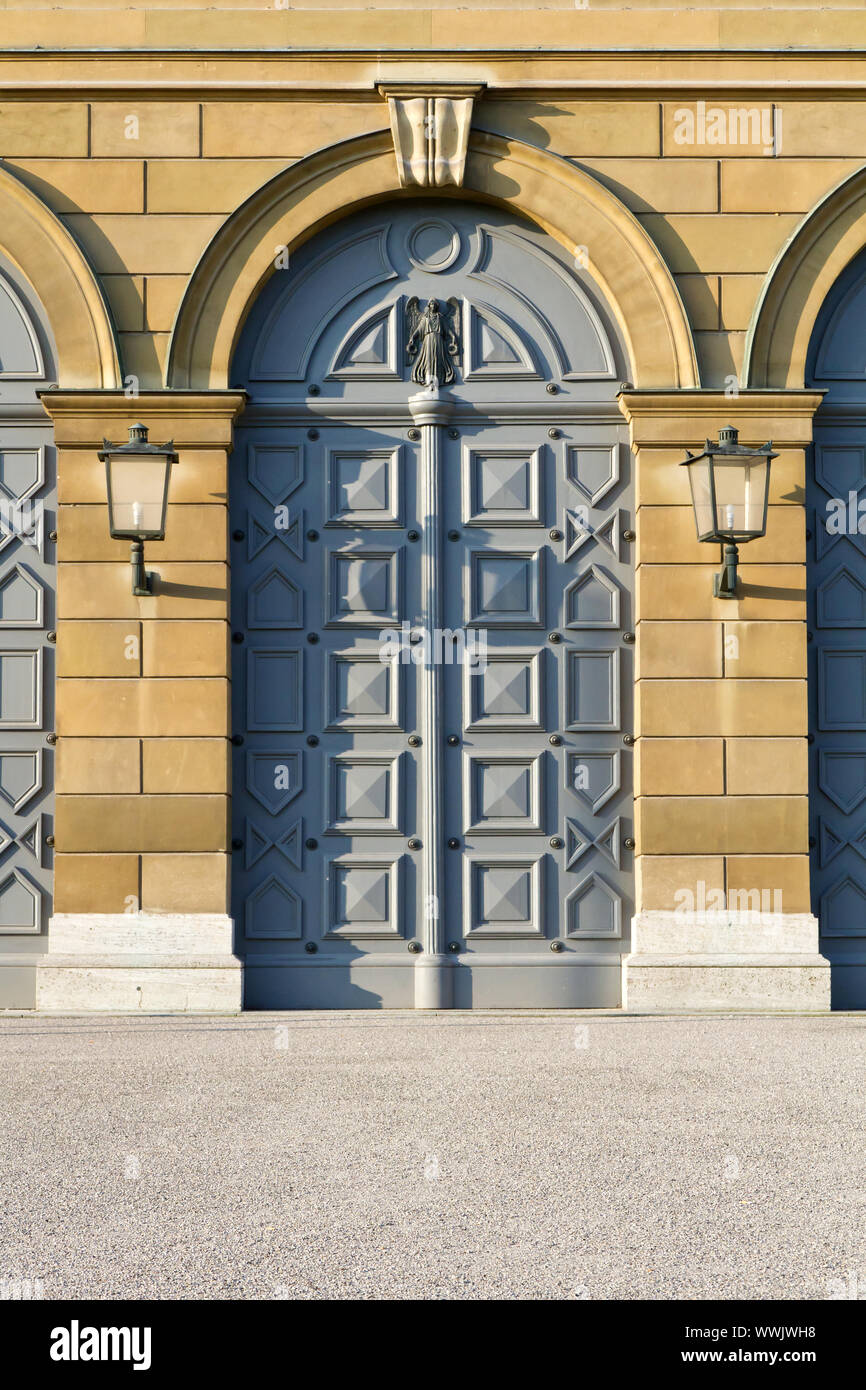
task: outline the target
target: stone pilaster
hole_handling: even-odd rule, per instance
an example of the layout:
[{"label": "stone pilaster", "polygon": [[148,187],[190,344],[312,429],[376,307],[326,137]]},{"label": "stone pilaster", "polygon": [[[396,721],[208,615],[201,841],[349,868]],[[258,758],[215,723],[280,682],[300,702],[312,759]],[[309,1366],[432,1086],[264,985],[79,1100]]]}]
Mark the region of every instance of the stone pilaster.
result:
[{"label": "stone pilaster", "polygon": [[[631,954],[624,960],[624,1002],[631,1008],[828,1008],[830,965],[818,952],[818,928],[809,900],[805,528],[804,506],[805,453],[820,395],[812,392],[627,392],[621,398],[636,459],[637,539],[636,837],[637,905]],[[720,548],[698,543],[683,458],[728,423],[738,428],[743,443],[772,441],[779,455],[772,465],[767,535],[740,548],[740,597],[734,601],[714,598],[711,578],[720,567]]]},{"label": "stone pilaster", "polygon": [[[59,477],[56,730],[57,734],[55,912],[37,978],[37,1007],[51,1009],[238,1009],[241,1004],[241,963],[233,953],[229,898],[229,560],[227,522],[227,462],[234,419],[245,403],[242,392],[157,392],[128,397],[121,392],[49,391],[41,398],[55,425]],[[145,543],[145,565],[155,575],[153,596],[133,595],[128,543],[110,539],[104,466],[96,456],[103,439],[124,440],[129,425],[140,418],[156,443],[172,438],[180,458],[172,470],[165,541]]]}]

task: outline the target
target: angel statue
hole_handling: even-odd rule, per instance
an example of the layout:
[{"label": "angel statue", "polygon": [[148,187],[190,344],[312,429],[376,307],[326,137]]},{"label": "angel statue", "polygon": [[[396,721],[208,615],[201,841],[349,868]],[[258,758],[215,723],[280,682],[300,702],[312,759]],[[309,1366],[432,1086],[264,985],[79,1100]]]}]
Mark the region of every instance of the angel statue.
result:
[{"label": "angel statue", "polygon": [[412,380],[422,386],[427,385],[437,388],[454,380],[454,365],[452,359],[457,357],[459,350],[457,331],[459,301],[455,298],[449,299],[444,310],[436,299],[429,299],[422,310],[418,298],[414,296],[406,302],[409,333],[406,347],[409,362],[413,360]]}]

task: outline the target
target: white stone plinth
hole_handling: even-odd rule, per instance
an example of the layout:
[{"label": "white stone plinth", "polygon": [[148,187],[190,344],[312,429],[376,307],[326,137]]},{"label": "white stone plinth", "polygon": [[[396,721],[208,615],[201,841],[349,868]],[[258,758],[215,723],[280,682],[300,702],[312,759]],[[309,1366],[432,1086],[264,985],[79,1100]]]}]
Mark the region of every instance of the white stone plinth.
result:
[{"label": "white stone plinth", "polygon": [[824,1011],[830,1009],[830,962],[819,953],[817,918],[808,914],[784,914],[749,912],[653,912],[640,913],[632,919],[632,952],[623,958],[623,1008],[634,1010]]},{"label": "white stone plinth", "polygon": [[49,924],[49,950],[37,964],[36,1003],[37,1010],[88,1012],[238,1012],[242,1007],[243,964],[232,952],[232,919],[222,914],[137,914],[56,914]]}]

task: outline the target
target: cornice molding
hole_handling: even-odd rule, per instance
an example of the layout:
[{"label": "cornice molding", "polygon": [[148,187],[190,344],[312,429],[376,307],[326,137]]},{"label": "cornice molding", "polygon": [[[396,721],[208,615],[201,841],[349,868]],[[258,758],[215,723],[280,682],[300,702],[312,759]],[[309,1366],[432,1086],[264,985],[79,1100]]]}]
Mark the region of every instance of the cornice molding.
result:
[{"label": "cornice molding", "polygon": [[239,390],[188,391],[180,390],[144,391],[134,397],[121,391],[47,390],[39,393],[42,404],[54,424],[56,444],[64,448],[92,450],[99,446],[104,436],[122,438],[131,423],[142,420],[156,433],[171,435],[178,447],[227,448],[231,445],[234,422],[246,405],[247,393]]},{"label": "cornice molding", "polygon": [[77,390],[47,389],[38,393],[44,407],[53,419],[87,417],[96,413],[109,418],[125,419],[146,412],[152,416],[183,416],[188,418],[234,416],[244,409],[248,394],[242,390],[172,390],[142,391],[133,396],[121,390]]},{"label": "cornice molding", "polygon": [[770,437],[780,447],[800,447],[811,442],[813,416],[823,400],[823,392],[811,390],[744,390],[735,396],[726,395],[724,391],[696,389],[676,391],[656,390],[642,391],[630,389],[618,394],[620,407],[630,427],[633,448],[693,448],[724,425],[736,425],[748,441],[762,441]]},{"label": "cornice molding", "polygon": [[[105,99],[134,92],[142,99],[159,99],[160,93],[198,97],[243,97],[255,93],[280,99],[379,101],[376,85],[387,81],[382,69],[428,70],[429,87],[445,84],[485,85],[495,100],[564,99],[628,90],[647,97],[675,93],[683,99],[699,99],[723,92],[730,97],[759,93],[768,101],[790,92],[862,99],[866,83],[866,53],[862,45],[834,49],[727,47],[704,48],[562,47],[540,43],[532,48],[477,47],[431,48],[220,48],[0,48],[0,85],[6,101],[44,95],[47,88]],[[395,86],[403,80],[398,70],[389,79]]]}]

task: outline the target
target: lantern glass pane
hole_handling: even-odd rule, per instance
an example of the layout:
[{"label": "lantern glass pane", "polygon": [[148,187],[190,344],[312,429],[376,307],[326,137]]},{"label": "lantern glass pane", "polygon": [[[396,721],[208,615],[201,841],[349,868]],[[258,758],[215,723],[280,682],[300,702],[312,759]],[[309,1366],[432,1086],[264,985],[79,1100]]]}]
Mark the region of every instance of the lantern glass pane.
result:
[{"label": "lantern glass pane", "polygon": [[712,535],[715,529],[715,519],[712,500],[710,460],[703,458],[687,466],[698,537]]},{"label": "lantern glass pane", "polygon": [[108,460],[109,484],[110,526],[111,533],[156,538],[164,535],[169,459],[161,456],[122,455],[117,453]]},{"label": "lantern glass pane", "polygon": [[743,529],[747,466],[740,460],[725,460],[716,456],[714,464],[716,514],[716,532],[722,535],[738,533]]},{"label": "lantern glass pane", "polygon": [[746,481],[746,494],[744,511],[745,519],[744,530],[756,535],[764,534],[766,526],[766,505],[769,476],[769,462],[765,459],[757,459],[752,462],[748,470]]},{"label": "lantern glass pane", "polygon": [[765,522],[764,509],[768,465],[766,459],[742,458],[729,460],[715,456],[714,465],[717,534],[744,537],[763,534]]}]

